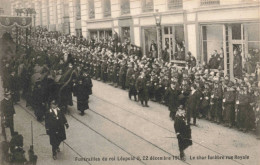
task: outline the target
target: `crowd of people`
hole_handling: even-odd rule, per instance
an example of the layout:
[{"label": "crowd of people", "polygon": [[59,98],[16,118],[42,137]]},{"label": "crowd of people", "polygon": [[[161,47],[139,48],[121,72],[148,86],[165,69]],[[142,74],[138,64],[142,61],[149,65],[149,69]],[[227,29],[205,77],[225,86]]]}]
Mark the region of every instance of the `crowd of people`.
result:
[{"label": "crowd of people", "polygon": [[[190,126],[191,117],[193,117],[193,124],[197,125],[196,118],[204,118],[216,123],[231,127],[235,127],[245,132],[251,130],[255,130],[259,138],[259,129],[260,125],[259,116],[259,91],[256,70],[250,72],[253,74],[245,74],[243,71],[243,78],[239,77],[231,80],[229,75],[224,75],[222,62],[219,61],[217,70],[210,65],[200,65],[196,60],[192,53],[188,52],[184,59],[185,65],[180,66],[176,63],[150,56],[143,55],[139,47],[130,44],[129,42],[121,43],[117,37],[111,37],[110,39],[98,40],[92,39],[88,40],[82,37],[78,37],[67,35],[62,35],[57,32],[50,32],[43,28],[37,27],[33,32],[29,40],[28,45],[24,45],[25,49],[20,47],[15,56],[9,57],[4,57],[1,62],[1,74],[4,89],[11,92],[13,101],[16,102],[20,100],[20,90],[27,103],[27,106],[33,107],[36,116],[39,121],[44,120],[50,101],[56,100],[63,113],[67,113],[67,106],[73,104],[72,99],[72,94],[77,97],[77,107],[82,116],[88,107],[88,99],[92,92],[92,83],[91,79],[95,79],[123,89],[128,89],[128,96],[131,100],[133,95],[135,102],[140,101],[141,105],[149,108],[148,101],[151,100],[167,106],[170,112],[170,119],[175,120],[176,111],[180,108],[185,110],[187,114],[187,122]],[[214,64],[214,59],[210,59],[210,63]],[[217,54],[213,57],[221,56]]]},{"label": "crowd of people", "polygon": [[[17,64],[10,64],[9,69],[13,65],[19,70],[18,66],[23,63],[25,67],[32,68],[36,65],[43,74],[45,69],[50,71],[48,76],[56,81],[65,75],[71,74],[72,70],[76,72],[77,77],[85,78],[84,82],[88,86],[92,86],[91,78],[112,84],[123,89],[129,89],[129,99],[133,96],[135,101],[140,101],[142,105],[148,107],[148,101],[151,100],[168,106],[170,111],[170,116],[173,120],[177,109],[181,104],[187,111],[189,116],[193,116],[194,120],[194,124],[196,124],[196,117],[203,118],[232,127],[236,127],[245,131],[255,129],[258,124],[259,118],[258,109],[259,91],[257,79],[257,74],[244,74],[243,79],[238,79],[230,80],[230,75],[225,75],[221,67],[221,61],[218,65],[220,70],[211,69],[210,65],[201,65],[194,63],[194,58],[190,52],[185,56],[186,66],[182,67],[170,62],[165,61],[161,59],[151,57],[147,57],[138,50],[127,43],[122,43],[116,38],[112,38],[105,40],[87,40],[83,37],[67,36],[45,30],[38,26],[31,40],[31,44],[25,55],[14,61]],[[82,82],[78,78],[77,82],[73,82],[70,91],[74,90],[76,95],[77,88],[75,84],[81,86]],[[78,99],[87,100],[88,96],[92,93],[91,88],[86,90],[87,96],[79,96]],[[13,88],[20,86],[29,86],[27,82],[13,85]],[[71,98],[64,100],[64,106],[72,104]],[[10,72],[6,75],[17,75],[20,73]],[[214,59],[210,59],[210,63],[214,63]],[[214,57],[222,56],[215,53]],[[18,95],[14,94],[15,99]],[[16,88],[11,90],[17,91]],[[4,67],[3,70],[8,70]]]}]

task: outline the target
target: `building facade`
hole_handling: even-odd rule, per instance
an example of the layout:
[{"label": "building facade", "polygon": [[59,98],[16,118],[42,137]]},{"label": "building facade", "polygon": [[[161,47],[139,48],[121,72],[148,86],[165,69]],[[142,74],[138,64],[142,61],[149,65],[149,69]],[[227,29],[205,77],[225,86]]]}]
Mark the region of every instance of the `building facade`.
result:
[{"label": "building facade", "polygon": [[[14,9],[18,7],[24,7],[27,5],[35,8],[36,12],[35,25],[40,25],[45,26],[50,30],[58,30],[65,33],[78,36],[82,35],[87,38],[93,38],[100,40],[111,37],[113,34],[117,33],[122,42],[128,40],[132,43],[142,48],[143,54],[147,54],[150,50],[151,41],[159,42],[160,40],[162,49],[168,51],[172,60],[175,52],[181,50],[190,51],[200,63],[208,63],[212,53],[216,50],[224,55],[225,61],[225,73],[233,76],[233,53],[234,49],[239,49],[242,53],[244,61],[252,50],[259,49],[260,45],[259,33],[260,29],[259,24],[260,0],[28,0],[18,1],[12,0],[12,13],[15,14]],[[155,16],[160,15],[160,28],[158,32]]]}]

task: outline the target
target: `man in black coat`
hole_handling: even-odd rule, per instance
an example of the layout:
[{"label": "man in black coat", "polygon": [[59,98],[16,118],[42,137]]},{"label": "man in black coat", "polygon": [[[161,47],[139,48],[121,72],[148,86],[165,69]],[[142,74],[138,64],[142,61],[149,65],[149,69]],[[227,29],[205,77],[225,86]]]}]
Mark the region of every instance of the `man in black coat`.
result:
[{"label": "man in black coat", "polygon": [[59,147],[60,143],[66,139],[66,134],[64,126],[68,129],[69,126],[65,117],[65,116],[58,107],[55,101],[53,99],[50,104],[50,108],[48,112],[46,114],[45,123],[46,133],[49,135],[50,139],[50,144],[52,145],[52,149],[53,159],[56,160],[57,158],[57,152],[61,151],[60,150]]},{"label": "man in black coat", "polygon": [[85,82],[83,77],[80,77],[77,84],[75,84],[74,89],[73,88],[74,92],[74,93],[77,98],[77,108],[81,113],[81,115],[84,115],[84,111],[88,109],[89,107],[88,103],[89,95],[89,87],[90,83],[89,85],[86,80]]},{"label": "man in black coat", "polygon": [[177,109],[179,104],[178,99],[178,95],[179,97],[180,91],[176,88],[176,84],[174,83],[172,83],[170,88],[166,91],[166,96],[168,99],[168,108],[170,112],[170,115],[168,116],[172,117],[170,118],[174,120]]},{"label": "man in black coat", "polygon": [[[136,87],[138,94],[138,98],[141,102],[142,106],[150,107],[148,105],[149,96],[147,82],[145,75],[145,74],[143,71],[140,76],[137,79],[136,83]],[[143,104],[145,101],[145,105]]]},{"label": "man in black coat", "polygon": [[177,136],[179,149],[180,153],[180,157],[183,161],[185,157],[184,152],[184,151],[188,146],[192,145],[191,134],[191,130],[189,125],[186,125],[185,119],[186,115],[182,105],[181,104],[177,111],[175,117],[174,126],[175,132]]},{"label": "man in black coat", "polygon": [[11,95],[9,91],[6,91],[4,95],[4,99],[1,102],[1,121],[2,133],[6,140],[6,135],[5,128],[8,127],[10,128],[11,135],[15,134],[14,133],[14,124],[13,117],[15,113],[15,108],[14,110],[13,102],[11,98]]},{"label": "man in black coat", "polygon": [[202,96],[201,91],[200,93],[197,89],[197,87],[194,83],[191,87],[191,91],[189,96],[188,97],[186,104],[187,114],[187,122],[189,126],[190,124],[191,114],[193,117],[193,124],[196,125],[196,118],[198,113],[198,109],[200,104],[200,99]]}]

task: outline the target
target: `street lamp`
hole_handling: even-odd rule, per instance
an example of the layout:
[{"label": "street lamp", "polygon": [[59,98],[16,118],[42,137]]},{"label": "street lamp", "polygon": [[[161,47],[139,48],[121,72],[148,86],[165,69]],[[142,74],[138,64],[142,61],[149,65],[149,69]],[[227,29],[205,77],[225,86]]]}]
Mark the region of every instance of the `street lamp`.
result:
[{"label": "street lamp", "polygon": [[158,9],[156,9],[154,15],[156,25],[157,35],[157,46],[158,44],[157,48],[158,54],[158,58],[160,58],[162,54],[162,49],[161,34],[161,14],[160,14]]}]

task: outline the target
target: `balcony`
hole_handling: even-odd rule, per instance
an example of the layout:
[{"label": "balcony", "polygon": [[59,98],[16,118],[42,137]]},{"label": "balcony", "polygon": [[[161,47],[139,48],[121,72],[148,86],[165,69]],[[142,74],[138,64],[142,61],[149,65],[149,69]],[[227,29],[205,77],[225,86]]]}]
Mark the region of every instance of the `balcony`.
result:
[{"label": "balcony", "polygon": [[220,4],[220,0],[201,0],[200,3],[201,6],[205,6],[218,5]]},{"label": "balcony", "polygon": [[183,1],[181,0],[168,0],[168,9],[171,9],[182,8],[183,5]]}]

